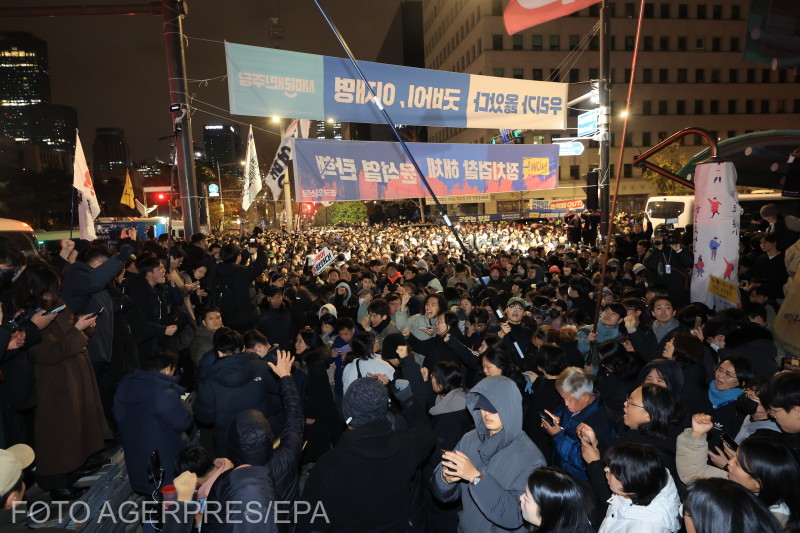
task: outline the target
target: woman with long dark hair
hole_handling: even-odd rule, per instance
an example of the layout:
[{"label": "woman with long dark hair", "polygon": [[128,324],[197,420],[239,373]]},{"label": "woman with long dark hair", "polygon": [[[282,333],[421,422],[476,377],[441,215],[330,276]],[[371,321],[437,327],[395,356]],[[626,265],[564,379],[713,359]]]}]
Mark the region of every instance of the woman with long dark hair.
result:
[{"label": "woman with long dark hair", "polygon": [[34,428],[37,465],[37,482],[43,490],[49,490],[53,500],[73,500],[84,491],[70,486],[78,478],[75,474],[92,454],[104,450],[104,439],[112,437],[104,415],[96,381],[87,350],[88,336],[97,319],[91,315],[75,316],[66,308],[48,317],[43,317],[44,313],[61,306],[60,291],[61,280],[57,271],[47,263],[33,262],[22,273],[13,288],[13,300],[16,307],[25,312],[34,312],[35,318],[31,320],[40,328],[42,340],[27,350],[35,364],[36,390],[38,405],[35,416]]},{"label": "woman with long dark hair", "polygon": [[302,463],[313,463],[323,454],[335,446],[344,427],[335,405],[327,373],[327,369],[331,361],[327,347],[319,336],[310,328],[304,328],[298,332],[295,343],[295,354],[308,374],[308,384],[305,402],[305,414],[306,418],[305,433],[305,440],[307,444],[303,452]]},{"label": "woman with long dark hair", "polygon": [[758,496],[787,530],[794,531],[800,530],[800,466],[797,459],[786,445],[771,437],[753,436],[744,440],[736,451],[728,451],[727,471],[706,464],[707,452],[705,445],[705,435],[713,429],[712,418],[704,414],[698,414],[693,417],[691,429],[685,430],[678,439],[677,461],[679,476],[687,482],[696,477],[727,477],[754,493]]},{"label": "woman with long dark hair", "polygon": [[594,530],[589,522],[592,506],[590,499],[576,479],[561,469],[546,466],[536,469],[529,477],[525,493],[520,498],[521,511],[524,519],[533,526],[530,530],[538,533],[592,533]]},{"label": "woman with long dark hair", "polygon": [[[449,360],[437,363],[430,375],[431,388],[436,395],[434,406],[429,409],[433,431],[436,438],[436,444],[423,471],[424,479],[430,479],[434,470],[441,460],[441,450],[452,450],[464,434],[474,426],[473,420],[466,408],[466,390],[464,386],[462,368],[456,363]],[[430,519],[433,531],[445,533],[457,531],[459,503],[443,503],[429,495]]]},{"label": "woman with long dark hair", "polygon": [[741,485],[724,479],[701,479],[693,480],[687,487],[687,494],[684,500],[684,520],[687,533],[728,533],[735,532],[758,533],[782,533],[782,528],[763,502]]}]

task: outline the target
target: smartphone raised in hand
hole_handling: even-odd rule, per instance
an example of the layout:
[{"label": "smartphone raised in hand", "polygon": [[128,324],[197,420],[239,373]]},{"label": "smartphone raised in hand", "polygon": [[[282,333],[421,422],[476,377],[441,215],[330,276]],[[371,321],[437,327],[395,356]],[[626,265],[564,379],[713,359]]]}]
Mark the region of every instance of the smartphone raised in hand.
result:
[{"label": "smartphone raised in hand", "polygon": [[66,304],[62,304],[62,305],[56,307],[44,313],[43,316],[48,317],[59,313],[65,309],[66,309]]},{"label": "smartphone raised in hand", "polygon": [[103,314],[103,313],[105,310],[104,306],[101,306],[97,311],[89,315],[90,318],[93,318],[98,317]]},{"label": "smartphone raised in hand", "polygon": [[554,426],[556,425],[555,420],[549,414],[544,411],[540,411],[539,413],[539,417],[544,421],[548,423],[549,425]]}]

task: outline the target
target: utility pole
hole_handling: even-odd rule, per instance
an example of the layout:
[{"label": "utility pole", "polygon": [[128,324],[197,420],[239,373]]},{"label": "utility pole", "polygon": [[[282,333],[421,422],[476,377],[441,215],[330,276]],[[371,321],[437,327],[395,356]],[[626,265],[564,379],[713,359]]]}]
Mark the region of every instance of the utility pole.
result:
[{"label": "utility pole", "polygon": [[200,231],[199,212],[199,205],[194,164],[194,155],[192,139],[191,118],[187,103],[188,86],[186,80],[185,57],[183,43],[182,20],[188,11],[185,0],[161,0],[164,42],[167,56],[167,64],[170,93],[171,113],[175,130],[178,179],[182,203],[184,230],[187,237]]},{"label": "utility pole", "polygon": [[225,219],[224,192],[222,187],[221,172],[219,162],[216,163],[219,189],[219,193],[220,207],[221,217],[220,230],[222,234],[224,234],[225,228]]},{"label": "utility pole", "polygon": [[33,7],[8,7],[0,8],[0,18],[7,17],[97,16],[114,15],[132,15],[145,14],[162,16],[171,100],[170,104],[177,104],[171,112],[176,135],[181,139],[176,141],[179,189],[182,201],[184,229],[187,236],[200,231],[199,216],[199,198],[197,192],[193,153],[190,115],[186,103],[187,86],[182,27],[182,18],[188,11],[185,0],[161,0],[138,4],[85,5]]},{"label": "utility pole", "polygon": [[611,130],[610,99],[611,82],[610,77],[610,22],[609,9],[607,5],[607,0],[602,0],[600,12],[600,77],[598,90],[599,102],[598,115],[599,145],[599,164],[600,168],[599,177],[600,203],[600,233],[601,239],[608,234],[610,199],[610,173],[609,154]]}]

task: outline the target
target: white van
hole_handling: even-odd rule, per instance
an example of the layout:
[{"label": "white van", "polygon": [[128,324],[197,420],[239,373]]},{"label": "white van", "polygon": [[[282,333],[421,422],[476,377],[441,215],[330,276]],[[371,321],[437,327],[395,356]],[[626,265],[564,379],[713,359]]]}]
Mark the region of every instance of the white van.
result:
[{"label": "white van", "polygon": [[[675,228],[683,229],[689,224],[693,224],[694,195],[686,196],[653,196],[648,199],[645,209],[646,215],[653,227],[659,224],[672,224]],[[739,195],[739,203],[742,207],[743,227],[747,227],[748,222],[760,220],[759,210],[765,204],[774,203],[782,213],[796,215],[800,214],[800,199],[785,197],[771,191]]]},{"label": "white van", "polygon": [[38,241],[33,229],[29,224],[21,221],[10,219],[0,218],[0,237],[9,241],[14,247],[23,252],[27,256],[36,255],[38,252]]}]

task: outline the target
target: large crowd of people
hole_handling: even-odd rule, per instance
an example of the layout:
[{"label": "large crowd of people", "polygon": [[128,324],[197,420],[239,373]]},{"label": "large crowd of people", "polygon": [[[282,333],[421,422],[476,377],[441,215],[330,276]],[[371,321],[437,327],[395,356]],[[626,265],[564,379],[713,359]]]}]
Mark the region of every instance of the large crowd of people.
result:
[{"label": "large crowd of people", "polygon": [[[14,510],[34,483],[56,501],[74,501],[85,491],[74,482],[101,466],[104,452],[122,445],[131,491],[148,500],[165,500],[191,513],[147,518],[141,527],[168,531],[495,532],[800,532],[800,375],[795,357],[772,328],[800,258],[796,219],[776,214],[765,205],[763,226],[743,230],[740,242],[740,306],[716,311],[690,299],[691,235],[667,241],[665,233],[635,222],[620,228],[606,254],[590,240],[575,217],[558,224],[465,224],[458,229],[471,255],[467,258],[447,227],[435,225],[319,228],[295,233],[257,228],[248,236],[140,239],[133,230],[117,243],[63,240],[58,249],[31,258],[0,240],[0,524],[10,532],[26,528]],[[333,261],[322,269],[317,254],[327,248]],[[282,521],[278,503],[292,507]]]}]

